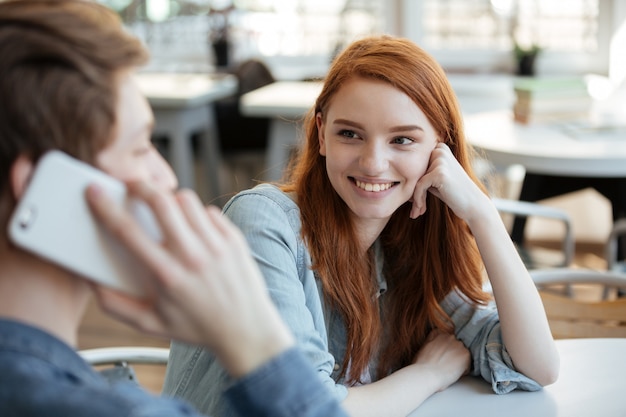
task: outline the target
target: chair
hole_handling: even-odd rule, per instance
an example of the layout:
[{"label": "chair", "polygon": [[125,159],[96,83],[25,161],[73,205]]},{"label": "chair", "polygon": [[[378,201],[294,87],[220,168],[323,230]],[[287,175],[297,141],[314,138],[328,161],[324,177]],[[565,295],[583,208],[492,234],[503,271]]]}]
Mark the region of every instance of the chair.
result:
[{"label": "chair", "polygon": [[607,263],[607,268],[609,271],[620,272],[626,272],[626,260],[621,257],[618,249],[620,241],[626,238],[626,219],[623,218],[616,221],[613,225],[605,246],[605,259]]},{"label": "chair", "polygon": [[562,210],[537,203],[506,199],[497,198],[493,197],[492,201],[501,214],[510,214],[517,217],[528,218],[532,217],[548,219],[559,222],[563,225],[563,237],[560,244],[559,255],[555,257],[554,252],[546,249],[535,248],[531,248],[517,244],[518,251],[524,262],[529,269],[534,269],[544,267],[563,267],[570,266],[573,261],[575,250],[575,239],[573,235],[572,224],[571,220],[568,214]]},{"label": "chair", "polygon": [[626,275],[608,271],[597,271],[584,269],[566,268],[547,269],[531,270],[530,274],[538,289],[544,305],[552,333],[555,338],[612,337],[626,337],[626,298],[616,297],[617,289],[626,290]]},{"label": "chair", "polygon": [[[160,393],[164,373],[165,365],[167,365],[169,354],[169,348],[139,346],[141,347],[108,347],[80,350],[79,353],[83,358],[87,362],[93,366],[106,378],[112,382],[118,382],[123,380],[135,382],[142,385],[147,389],[155,393]],[[161,365],[160,369],[156,369],[152,367],[143,368],[142,365]],[[141,377],[136,377],[138,371]]]},{"label": "chair", "polygon": [[240,97],[246,93],[274,82],[275,80],[268,67],[264,62],[256,59],[250,59],[240,63],[235,72],[238,82],[238,89],[236,95],[220,100],[215,103],[216,116],[220,141],[220,149],[222,153],[227,155],[244,151],[264,151],[267,146],[269,127],[269,118],[248,117],[242,115],[239,109]]}]

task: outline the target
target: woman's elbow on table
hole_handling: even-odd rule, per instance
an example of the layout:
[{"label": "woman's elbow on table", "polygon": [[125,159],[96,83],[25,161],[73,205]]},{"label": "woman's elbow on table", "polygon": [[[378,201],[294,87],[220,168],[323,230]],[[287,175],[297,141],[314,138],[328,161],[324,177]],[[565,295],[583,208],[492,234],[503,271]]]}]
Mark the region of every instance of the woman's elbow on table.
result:
[{"label": "woman's elbow on table", "polygon": [[549,368],[545,370],[544,375],[542,375],[541,379],[537,381],[540,385],[545,386],[551,385],[557,381],[559,376],[560,368],[557,362],[557,366],[553,366],[552,369]]},{"label": "woman's elbow on table", "polygon": [[558,379],[560,371],[560,357],[558,353],[554,353],[554,358],[552,358],[547,365],[541,367],[539,371],[535,372],[537,374],[531,377],[539,384],[544,387],[555,383]]}]

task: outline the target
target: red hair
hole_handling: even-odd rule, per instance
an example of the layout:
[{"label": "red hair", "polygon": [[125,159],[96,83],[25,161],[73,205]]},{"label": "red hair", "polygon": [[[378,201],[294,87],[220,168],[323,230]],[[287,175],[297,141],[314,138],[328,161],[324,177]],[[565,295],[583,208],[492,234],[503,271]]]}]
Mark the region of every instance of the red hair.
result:
[{"label": "red hair", "polygon": [[346,355],[342,364],[342,374],[351,382],[356,382],[376,354],[379,360],[378,378],[411,363],[431,330],[436,328],[448,332],[453,332],[452,323],[439,304],[448,293],[456,289],[475,303],[485,303],[489,297],[482,290],[483,264],[475,242],[465,222],[459,218],[440,200],[431,196],[427,200],[427,212],[416,220],[409,220],[410,203],[404,204],[393,214],[379,239],[384,256],[384,271],[388,288],[379,307],[372,249],[366,254],[361,253],[347,206],[333,188],[326,173],[325,158],[319,154],[318,130],[315,121],[315,114],[325,112],[334,96],[345,82],[355,76],[385,81],[409,96],[426,115],[440,141],[447,144],[470,177],[484,190],[471,168],[472,153],[464,138],[461,114],[454,94],[442,69],[432,57],[412,42],[404,39],[383,36],[363,39],[352,43],[332,64],[314,108],[305,121],[306,144],[290,167],[290,180],[283,190],[296,192],[301,212],[303,237],[310,251],[314,269],[320,277],[325,298],[343,316],[347,334]]}]

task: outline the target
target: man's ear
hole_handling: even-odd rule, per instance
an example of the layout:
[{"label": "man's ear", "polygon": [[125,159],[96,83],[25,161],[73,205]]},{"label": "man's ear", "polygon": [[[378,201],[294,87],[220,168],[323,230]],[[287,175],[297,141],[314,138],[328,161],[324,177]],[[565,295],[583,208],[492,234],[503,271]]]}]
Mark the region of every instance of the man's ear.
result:
[{"label": "man's ear", "polygon": [[29,182],[34,166],[32,160],[27,156],[22,154],[12,164],[10,171],[10,185],[12,194],[15,200],[19,200],[23,194]]}]

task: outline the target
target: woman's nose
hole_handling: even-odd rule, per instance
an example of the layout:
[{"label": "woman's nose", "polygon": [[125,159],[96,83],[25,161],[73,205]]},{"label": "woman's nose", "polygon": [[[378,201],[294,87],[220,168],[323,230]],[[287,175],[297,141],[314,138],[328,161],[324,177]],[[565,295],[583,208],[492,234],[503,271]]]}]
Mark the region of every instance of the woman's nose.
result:
[{"label": "woman's nose", "polygon": [[388,166],[388,157],[387,153],[382,145],[373,141],[369,143],[366,143],[363,147],[360,159],[360,164],[367,175],[377,175],[387,170]]}]

